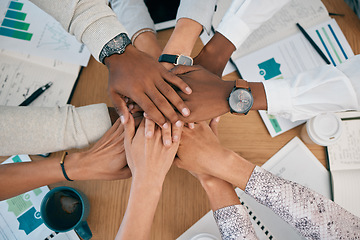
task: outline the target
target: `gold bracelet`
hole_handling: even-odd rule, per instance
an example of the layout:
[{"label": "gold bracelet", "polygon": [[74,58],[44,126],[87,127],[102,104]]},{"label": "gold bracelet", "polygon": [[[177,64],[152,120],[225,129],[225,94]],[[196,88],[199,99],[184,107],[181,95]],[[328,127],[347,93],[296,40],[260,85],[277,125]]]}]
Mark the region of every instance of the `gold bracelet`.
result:
[{"label": "gold bracelet", "polygon": [[66,180],[70,181],[74,181],[70,179],[67,175],[65,170],[64,163],[65,158],[68,153],[65,151],[64,151],[60,161],[60,165],[64,176]]}]

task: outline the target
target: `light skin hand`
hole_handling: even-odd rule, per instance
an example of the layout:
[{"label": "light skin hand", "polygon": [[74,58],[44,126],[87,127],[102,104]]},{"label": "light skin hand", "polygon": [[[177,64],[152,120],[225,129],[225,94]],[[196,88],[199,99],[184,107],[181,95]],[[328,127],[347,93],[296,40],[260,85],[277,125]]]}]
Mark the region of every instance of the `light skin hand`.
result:
[{"label": "light skin hand", "polygon": [[119,230],[115,239],[146,239],[150,236],[151,226],[155,212],[161,193],[164,179],[172,164],[179,144],[174,144],[170,147],[165,147],[162,142],[161,137],[161,129],[155,126],[154,136],[150,138],[145,136],[145,125],[151,126],[148,123],[149,120],[144,118],[136,132],[133,119],[130,117],[129,121],[125,126],[125,144],[126,154],[133,177],[129,200],[125,215]]},{"label": "light skin hand", "polygon": [[176,113],[172,105],[185,117],[191,113],[182,100],[169,84],[172,84],[180,89],[183,93],[190,94],[192,90],[180,79],[168,71],[160,64],[148,55],[138,50],[131,45],[128,45],[124,53],[120,55],[114,54],[103,59],[109,71],[109,85],[108,92],[111,99],[120,116],[122,123],[126,123],[130,115],[123,97],[128,97],[132,99],[145,111],[146,111],[157,124],[163,125],[168,118],[174,124],[179,118],[179,114]]},{"label": "light skin hand", "polygon": [[[123,126],[118,119],[115,123],[95,145],[88,151],[70,154],[65,157],[64,166],[68,177],[73,180],[110,180],[125,179],[131,176],[130,170],[127,166],[126,158],[125,158]],[[45,185],[65,181],[60,165],[60,156],[39,161],[19,163],[0,165],[0,200],[6,199]]]},{"label": "light skin hand", "polygon": [[250,177],[255,165],[246,160],[230,150],[222,147],[209,125],[204,122],[195,125],[195,127],[192,131],[184,127],[181,141],[177,155],[178,157],[175,162],[176,165],[181,168],[189,171],[197,175],[210,175],[230,183],[242,189],[245,189],[247,182]]},{"label": "light skin hand", "polygon": [[118,119],[115,123],[95,145],[89,150],[84,152],[72,154],[66,157],[65,166],[69,178],[75,180],[86,180],[90,179],[107,180],[111,180],[124,179],[130,177],[131,175],[130,171],[127,165],[124,146],[124,127]]}]

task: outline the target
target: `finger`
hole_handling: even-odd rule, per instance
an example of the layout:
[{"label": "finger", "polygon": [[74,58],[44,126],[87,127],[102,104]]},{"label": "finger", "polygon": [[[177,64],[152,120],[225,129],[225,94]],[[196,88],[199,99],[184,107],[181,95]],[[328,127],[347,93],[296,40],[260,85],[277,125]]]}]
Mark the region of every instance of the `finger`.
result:
[{"label": "finger", "polygon": [[162,134],[162,138],[164,146],[169,147],[170,147],[172,143],[171,136],[171,126],[170,122],[166,122],[162,127],[161,129]]},{"label": "finger", "polygon": [[174,143],[176,143],[180,141],[181,137],[182,129],[183,129],[183,125],[184,125],[182,121],[178,120],[175,124],[172,125],[172,139]]},{"label": "finger", "polygon": [[129,111],[133,114],[133,113],[142,112],[143,111],[139,105],[137,104],[130,104],[129,106],[129,110],[131,105],[132,107],[133,108]]},{"label": "finger", "polygon": [[188,84],[186,83],[180,78],[171,72],[167,71],[162,73],[162,77],[168,82],[173,84],[173,85],[177,87],[183,92],[186,94],[191,94],[192,92],[192,91]]},{"label": "finger", "polygon": [[[162,95],[166,97],[166,100],[167,98],[183,116],[186,117],[190,115],[190,111],[188,107],[186,106],[184,102],[172,87],[170,87],[170,85],[164,81],[163,81],[156,83],[156,87],[158,88]],[[172,123],[174,123],[173,120]]]},{"label": "finger", "polygon": [[135,134],[135,125],[133,117],[130,114],[129,120],[125,125],[124,123],[124,128],[125,128],[124,132],[125,134],[124,145],[126,149],[129,149],[130,145],[131,147],[132,140]]},{"label": "finger", "polygon": [[199,66],[195,65],[197,66],[176,65],[178,66],[176,66],[169,71],[176,75],[186,74],[186,73],[200,69],[199,68]]},{"label": "finger", "polygon": [[189,123],[187,124],[190,129],[194,129],[195,128],[195,124],[193,123]]},{"label": "finger", "polygon": [[145,117],[145,134],[146,138],[152,138],[154,134],[155,128],[155,122],[151,121],[153,120],[147,119]]},{"label": "finger", "polygon": [[[148,98],[152,96],[147,97],[145,94],[145,97],[139,98],[141,99],[136,100],[138,104],[148,115],[154,122],[160,125],[163,125],[166,121],[165,117],[163,115],[159,110],[154,104],[156,102],[153,102]],[[168,105],[170,104],[165,100]],[[159,94],[161,95],[160,92]],[[164,98],[163,95],[162,97]]]},{"label": "finger", "polygon": [[119,179],[126,179],[131,177],[132,175],[130,168],[127,166],[125,166],[125,167],[121,169],[119,175]]},{"label": "finger", "polygon": [[220,116],[217,117],[212,119],[211,120],[209,124],[210,127],[216,136],[218,137],[218,124],[220,120]]},{"label": "finger", "polygon": [[113,91],[110,91],[109,95],[114,105],[115,109],[119,116],[121,121],[123,124],[127,123],[128,120],[130,115],[128,109],[124,100],[121,95]]},{"label": "finger", "polygon": [[[148,93],[147,93],[153,102],[163,114],[168,119],[173,123],[177,121],[178,120],[178,116],[173,108],[165,97],[157,90],[156,91],[152,91]],[[165,122],[155,121],[156,120],[151,114],[151,113],[144,108],[144,110],[152,120],[153,120],[159,125],[161,126],[166,123]],[[163,83],[167,84],[166,82]]]}]

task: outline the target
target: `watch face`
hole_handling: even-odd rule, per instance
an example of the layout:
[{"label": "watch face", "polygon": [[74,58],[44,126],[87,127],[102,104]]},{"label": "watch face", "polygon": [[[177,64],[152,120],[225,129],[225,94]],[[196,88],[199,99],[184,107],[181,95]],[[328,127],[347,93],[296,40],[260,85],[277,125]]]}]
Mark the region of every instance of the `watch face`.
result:
[{"label": "watch face", "polygon": [[177,63],[175,64],[179,65],[183,65],[192,66],[193,64],[193,59],[190,57],[182,55],[179,55],[178,60],[177,58]]},{"label": "watch face", "polygon": [[124,43],[124,38],[123,40],[122,36],[118,36],[115,38],[107,44],[107,46],[108,48],[113,50],[118,49],[123,47]]},{"label": "watch face", "polygon": [[244,113],[246,114],[251,108],[253,104],[253,98],[251,93],[246,89],[238,88],[240,89],[235,89],[230,95],[229,99],[229,103],[231,110],[237,113]]}]

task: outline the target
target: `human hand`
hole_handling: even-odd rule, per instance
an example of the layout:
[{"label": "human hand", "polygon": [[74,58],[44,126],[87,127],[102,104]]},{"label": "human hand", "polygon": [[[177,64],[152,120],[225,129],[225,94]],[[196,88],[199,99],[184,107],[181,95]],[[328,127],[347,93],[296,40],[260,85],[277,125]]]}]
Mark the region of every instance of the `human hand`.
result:
[{"label": "human hand", "polygon": [[176,161],[175,159],[175,164],[180,168],[187,170],[197,177],[201,180],[202,176],[213,175],[213,170],[217,168],[221,167],[219,163],[221,163],[220,159],[224,159],[227,154],[231,151],[223,147],[220,143],[215,133],[217,134],[217,125],[220,118],[216,118],[211,121],[209,126],[206,122],[195,124],[195,128],[191,130],[186,128],[183,129],[182,137],[178,151]]},{"label": "human hand", "polygon": [[169,147],[164,146],[161,140],[161,129],[153,124],[155,127],[153,136],[151,137],[145,135],[145,126],[150,124],[151,120],[145,118],[141,123],[135,134],[134,120],[131,116],[125,127],[125,146],[127,161],[133,175],[133,179],[137,179],[142,182],[148,184],[153,184],[157,186],[162,186],[163,181],[173,162],[176,153],[178,149],[179,143],[174,143]]},{"label": "human hand", "polygon": [[148,55],[138,50],[131,45],[128,45],[125,52],[121,55],[115,54],[105,58],[104,60],[109,72],[109,87],[108,89],[109,95],[123,123],[126,123],[130,115],[123,97],[128,97],[134,100],[143,110],[147,112],[154,121],[161,126],[165,123],[167,119],[174,124],[179,118],[179,114],[176,113],[173,106],[186,118],[190,113],[189,110],[181,99],[169,83],[179,88],[183,93],[190,94],[191,90],[186,83],[168,71],[158,62]]},{"label": "human hand", "polygon": [[197,122],[210,119],[221,115],[230,111],[227,99],[229,97],[230,93],[234,86],[234,81],[224,81],[219,77],[200,66],[177,66],[171,70],[176,74],[192,88],[192,94],[188,95],[181,93],[179,90],[178,93],[189,108],[191,112],[190,116],[186,118],[180,118],[186,122]]},{"label": "human hand", "polygon": [[224,69],[232,54],[236,49],[235,47],[228,39],[218,32],[216,32],[209,42],[204,46],[200,52],[194,59],[194,64],[203,66],[204,68],[220,77],[221,77]]},{"label": "human hand", "polygon": [[97,141],[93,147],[85,152],[73,153],[66,157],[66,170],[70,179],[77,180],[110,180],[125,179],[131,176],[130,170],[127,166],[124,145],[124,127],[118,119],[115,123],[104,135],[101,139]]}]

